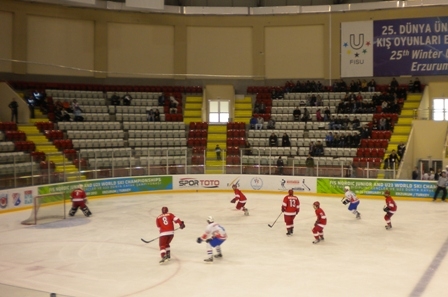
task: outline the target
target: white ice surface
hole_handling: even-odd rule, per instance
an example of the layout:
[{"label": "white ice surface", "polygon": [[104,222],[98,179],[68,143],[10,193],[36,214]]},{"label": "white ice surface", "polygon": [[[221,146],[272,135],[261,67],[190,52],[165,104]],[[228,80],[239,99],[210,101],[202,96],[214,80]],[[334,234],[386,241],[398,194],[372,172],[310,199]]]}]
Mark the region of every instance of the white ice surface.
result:
[{"label": "white ice surface", "polygon": [[[384,227],[383,200],[362,199],[359,208],[363,219],[357,220],[337,198],[300,196],[301,210],[295,221],[294,237],[287,237],[282,215],[272,229],[268,227],[279,215],[283,195],[247,193],[250,216],[244,216],[242,211],[233,210],[236,205],[229,203],[233,193],[204,193],[140,195],[91,200],[89,206],[94,215],[86,219],[79,210],[74,218],[36,226],[24,226],[19,223],[29,217],[30,210],[0,215],[0,283],[15,286],[73,296],[166,296],[277,296],[379,296],[383,297],[412,296],[447,296],[448,261],[441,249],[448,246],[448,203],[397,201],[398,211],[392,219],[393,229],[387,232]],[[185,221],[186,229],[176,231],[171,247],[172,261],[160,266],[158,240],[145,245],[139,238],[152,239],[159,235],[154,221],[162,206],[168,206],[170,211]],[[209,265],[202,262],[206,255],[205,243],[197,244],[196,239],[204,230],[209,215],[226,228],[229,237],[222,247],[224,257]],[[315,218],[312,202],[319,200],[328,217],[328,224],[325,230],[325,242],[314,245],[311,231]],[[11,293],[1,290],[0,296],[12,297]]]}]

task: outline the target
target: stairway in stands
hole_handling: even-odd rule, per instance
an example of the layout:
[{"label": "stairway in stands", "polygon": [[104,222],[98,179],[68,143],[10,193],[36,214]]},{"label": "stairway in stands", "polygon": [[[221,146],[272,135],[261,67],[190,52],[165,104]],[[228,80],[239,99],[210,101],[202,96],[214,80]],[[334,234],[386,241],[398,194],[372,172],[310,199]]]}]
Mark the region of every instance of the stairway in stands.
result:
[{"label": "stairway in stands", "polygon": [[251,118],[253,113],[253,109],[252,98],[249,96],[245,96],[245,97],[241,99],[237,98],[235,100],[235,104],[234,117],[233,122],[244,122],[245,124],[249,124],[250,118]]},{"label": "stairway in stands", "polygon": [[[216,125],[209,125],[208,127],[206,152],[205,169],[205,174],[221,174],[225,173],[223,169],[225,164],[226,156],[225,150],[226,150],[227,129],[226,124],[218,124]],[[216,151],[215,152],[216,145],[219,145],[221,149],[221,160],[217,160]]]},{"label": "stairway in stands", "polygon": [[38,122],[46,121],[45,116],[41,114],[39,110],[35,110],[35,118],[29,120],[30,124],[22,124],[18,126],[21,131],[25,132],[27,139],[34,142],[36,146],[36,151],[43,152],[46,154],[46,161],[48,162],[53,161],[56,167],[54,173],[63,173],[64,169],[67,177],[67,181],[82,179],[86,179],[84,175],[78,176],[73,175],[79,171],[54,145],[48,138],[39,131],[35,124]]},{"label": "stairway in stands", "polygon": [[202,110],[203,98],[200,96],[187,96],[185,100],[184,117],[184,123],[189,126],[190,122],[202,122]]},{"label": "stairway in stands", "polygon": [[[384,158],[387,158],[392,151],[393,150],[397,151],[397,147],[402,141],[407,147],[407,144],[412,126],[412,122],[414,117],[414,110],[419,107],[422,96],[422,94],[419,93],[415,94],[408,94],[407,98],[404,102],[401,112],[398,119],[397,123],[395,123],[394,130],[390,139]],[[381,173],[378,176],[378,178],[383,178],[385,174]]]}]

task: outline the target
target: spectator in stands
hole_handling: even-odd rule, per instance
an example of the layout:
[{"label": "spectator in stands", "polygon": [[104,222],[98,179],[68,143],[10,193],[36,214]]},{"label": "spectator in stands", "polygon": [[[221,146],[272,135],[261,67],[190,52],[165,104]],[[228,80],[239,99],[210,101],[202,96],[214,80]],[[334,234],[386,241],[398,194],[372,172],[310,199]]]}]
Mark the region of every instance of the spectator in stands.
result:
[{"label": "spectator in stands", "polygon": [[322,142],[319,140],[318,140],[314,150],[315,150],[314,156],[323,156],[324,154],[324,148]]},{"label": "spectator in stands", "polygon": [[397,146],[397,153],[399,160],[397,161],[401,162],[406,149],[406,147],[404,143],[403,142],[399,142],[401,143]]},{"label": "spectator in stands", "polygon": [[174,108],[170,108],[170,114],[176,114],[178,110],[179,109],[172,107]]},{"label": "spectator in stands", "polygon": [[120,97],[116,94],[118,93],[114,92],[110,99],[111,103],[111,105],[116,105],[114,106],[120,105]]},{"label": "spectator in stands", "polygon": [[270,147],[274,147],[278,146],[278,138],[276,134],[274,133],[272,133],[269,138],[269,145]]},{"label": "spectator in stands", "polygon": [[314,141],[310,141],[309,145],[308,152],[311,156],[314,156],[315,152],[315,146]]},{"label": "spectator in stands", "polygon": [[250,129],[255,129],[255,126],[257,123],[258,122],[256,117],[254,116],[256,115],[252,115],[252,116],[249,123],[250,125]]},{"label": "spectator in stands", "polygon": [[350,83],[350,84],[349,88],[351,93],[356,92],[358,91],[358,87],[355,81],[353,79]]},{"label": "spectator in stands", "polygon": [[123,99],[123,105],[128,106],[132,105],[131,104],[132,98],[128,92],[125,92],[127,93],[123,96],[122,101]]},{"label": "spectator in stands", "polygon": [[154,114],[154,121],[156,121],[160,122],[161,120],[160,113],[158,109],[155,109]]},{"label": "spectator in stands", "polygon": [[353,132],[352,138],[351,147],[354,148],[358,147],[361,139],[360,133],[355,132],[354,134]]},{"label": "spectator in stands", "polygon": [[222,160],[221,153],[221,149],[218,143],[215,148],[215,149],[217,160]]},{"label": "spectator in stands", "polygon": [[321,109],[317,109],[316,112],[316,120],[322,122],[320,121],[324,121],[324,118],[321,113]]},{"label": "spectator in stands", "polygon": [[315,106],[316,104],[317,98],[315,94],[313,92],[312,94],[307,96],[307,105],[310,106]]},{"label": "spectator in stands", "polygon": [[73,99],[71,104],[71,108],[74,113],[75,111],[79,106],[79,104],[77,100],[75,99]]},{"label": "spectator in stands", "polygon": [[353,174],[354,171],[353,170],[352,162],[348,161],[347,162],[345,166],[344,165],[345,171],[345,177],[350,178],[350,177],[354,177]]},{"label": "spectator in stands", "polygon": [[337,115],[339,116],[335,119],[333,126],[334,129],[337,130],[341,130],[342,128],[343,123],[343,119],[342,119],[341,115]]},{"label": "spectator in stands", "polygon": [[412,180],[419,180],[419,172],[417,167],[414,167],[414,170],[412,172]]},{"label": "spectator in stands", "polygon": [[268,129],[275,129],[275,123],[276,123],[275,121],[271,116],[268,121],[267,128]]},{"label": "spectator in stands", "polygon": [[31,96],[28,96],[26,101],[27,101],[29,107],[30,113],[30,118],[35,118],[35,110],[36,100],[35,100],[33,95],[29,95]]},{"label": "spectator in stands", "polygon": [[306,175],[309,176],[314,176],[314,159],[311,154],[308,154],[308,155],[305,162],[306,170]]},{"label": "spectator in stands", "polygon": [[345,130],[349,129],[349,127],[351,124],[351,122],[347,115],[346,114],[342,120],[342,129]]},{"label": "spectator in stands", "polygon": [[378,125],[378,130],[386,130],[386,126],[387,122],[386,123],[386,119],[384,116],[380,118]]},{"label": "spectator in stands", "polygon": [[255,129],[257,130],[261,130],[263,129],[264,121],[263,117],[260,115],[257,119],[257,124],[255,125]]},{"label": "spectator in stands", "polygon": [[[397,163],[398,165],[398,156],[395,150],[392,150],[392,151],[389,156],[389,158],[391,162],[391,164],[393,164],[395,166]],[[392,167],[394,168],[396,167],[394,167]]]},{"label": "spectator in stands", "polygon": [[324,121],[330,121],[331,116],[331,112],[329,108],[330,107],[325,107],[324,114]]},{"label": "spectator in stands", "polygon": [[395,93],[398,89],[399,85],[397,80],[394,78],[392,78],[392,80],[389,85],[389,93],[391,94]]},{"label": "spectator in stands", "polygon": [[169,98],[170,102],[170,107],[172,108],[174,108],[172,107],[177,108],[178,104],[179,106],[179,100],[178,102],[172,94],[171,94]]},{"label": "spectator in stands", "polygon": [[361,139],[366,139],[370,138],[371,132],[368,125],[363,125],[365,126],[361,129],[360,134]]},{"label": "spectator in stands", "polygon": [[344,147],[346,144],[346,136],[344,132],[341,132],[339,136],[338,145],[338,147]]},{"label": "spectator in stands", "polygon": [[363,92],[367,92],[368,90],[368,84],[366,80],[364,78],[361,83],[361,91]]},{"label": "spectator in stands", "polygon": [[12,98],[12,100],[9,104],[8,106],[11,110],[11,122],[19,123],[18,122],[18,103],[17,103],[15,98]]},{"label": "spectator in stands", "polygon": [[67,111],[63,108],[59,106],[57,106],[55,112],[55,117],[58,122],[62,121],[63,122],[69,121],[71,120],[70,116]]},{"label": "spectator in stands", "polygon": [[333,145],[334,137],[332,132],[328,132],[325,138],[326,146],[329,147],[333,147]]},{"label": "spectator in stands", "polygon": [[358,116],[355,116],[352,122],[352,129],[355,130],[359,129],[360,125],[360,120],[356,117]]},{"label": "spectator in stands", "polygon": [[284,133],[282,137],[282,147],[290,147],[291,145],[288,134],[286,133]]},{"label": "spectator in stands", "polygon": [[277,161],[277,165],[278,173],[279,175],[283,175],[284,161],[283,163],[282,156],[279,156]]},{"label": "spectator in stands", "polygon": [[301,120],[305,122],[305,124],[308,123],[306,122],[311,120],[310,113],[306,107],[304,108],[304,112]]},{"label": "spectator in stands", "polygon": [[77,106],[74,111],[74,121],[76,122],[80,122],[84,121],[84,117],[82,115],[82,111],[80,107],[78,106]]},{"label": "spectator in stands", "polygon": [[330,120],[329,125],[330,130],[335,130],[335,126],[334,126],[336,122],[336,119],[334,115],[332,115]]},{"label": "spectator in stands", "polygon": [[260,113],[264,114],[265,112],[266,114],[266,106],[264,102],[265,101],[261,101],[259,106],[260,110]]},{"label": "spectator in stands", "polygon": [[386,120],[386,130],[388,130],[392,131],[393,129],[394,124],[391,118],[392,117],[387,117]]},{"label": "spectator in stands", "polygon": [[413,84],[413,92],[421,93],[421,82],[420,82],[418,77],[416,77]]},{"label": "spectator in stands", "polygon": [[258,114],[261,113],[260,108],[260,102],[257,100],[255,103],[254,108],[253,114],[254,112],[254,114]]},{"label": "spectator in stands", "polygon": [[158,98],[158,105],[160,106],[164,106],[165,102],[165,95],[162,93]]},{"label": "spectator in stands", "polygon": [[408,84],[408,91],[412,93],[414,93],[414,81],[411,79]]},{"label": "spectator in stands", "polygon": [[323,100],[322,96],[318,94],[316,97],[316,106],[323,106]]},{"label": "spectator in stands", "polygon": [[324,88],[321,82],[319,80],[316,84],[316,92],[321,92],[325,89]]},{"label": "spectator in stands", "polygon": [[155,114],[154,109],[149,109],[151,110],[147,111],[147,118],[149,122],[155,122]]},{"label": "spectator in stands", "polygon": [[372,78],[370,82],[368,84],[368,91],[371,92],[375,92],[376,88],[376,83],[374,79]]},{"label": "spectator in stands", "polygon": [[388,113],[389,111],[388,102],[385,100],[383,100],[381,104],[381,109],[383,113]]},{"label": "spectator in stands", "polygon": [[389,179],[393,177],[393,169],[395,166],[395,165],[391,159],[389,154],[389,156],[384,159],[384,163],[385,177],[387,179]]},{"label": "spectator in stands", "polygon": [[293,113],[293,117],[294,121],[300,121],[301,113],[301,111],[299,107],[297,105],[296,109],[294,109]]},{"label": "spectator in stands", "polygon": [[343,113],[345,109],[345,104],[344,99],[341,99],[337,106],[336,113]]},{"label": "spectator in stands", "polygon": [[245,142],[245,146],[244,146],[245,148],[244,153],[245,151],[245,155],[252,155],[252,151],[250,142],[247,139]]}]

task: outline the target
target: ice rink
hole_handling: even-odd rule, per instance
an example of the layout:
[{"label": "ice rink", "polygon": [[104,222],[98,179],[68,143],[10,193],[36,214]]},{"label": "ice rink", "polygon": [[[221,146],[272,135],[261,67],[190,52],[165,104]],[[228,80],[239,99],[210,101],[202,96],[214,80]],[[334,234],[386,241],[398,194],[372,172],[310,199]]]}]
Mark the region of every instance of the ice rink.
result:
[{"label": "ice rink", "polygon": [[[233,197],[233,191],[216,193],[200,192],[137,195],[91,200],[89,206],[94,215],[88,219],[79,211],[73,218],[35,226],[24,226],[19,223],[30,216],[30,210],[0,215],[0,258],[1,284],[72,296],[88,297],[93,296],[252,296],[379,296],[383,297],[416,296],[446,296],[448,272],[446,254],[448,250],[448,203],[437,202],[397,201],[398,211],[392,219],[393,230],[384,230],[384,200],[361,199],[359,209],[363,218],[358,221],[336,197],[300,196],[301,210],[295,221],[294,237],[287,237],[282,215],[272,229],[268,227],[280,213],[282,200],[286,193],[271,194],[247,193],[250,216],[245,216],[229,202]],[[167,264],[159,265],[158,240],[145,245],[140,239],[153,239],[159,235],[154,220],[160,213],[162,206],[167,206],[170,211],[186,222],[186,229],[176,231],[171,247],[172,259]],[[202,262],[206,256],[206,243],[196,244],[196,238],[202,234],[207,224],[206,219],[209,215],[226,228],[229,237],[222,247],[224,257],[209,264]],[[314,246],[311,230],[315,220],[312,202],[319,200],[328,218],[324,241]],[[16,293],[3,287],[0,291],[0,296],[29,296],[22,292]]]}]

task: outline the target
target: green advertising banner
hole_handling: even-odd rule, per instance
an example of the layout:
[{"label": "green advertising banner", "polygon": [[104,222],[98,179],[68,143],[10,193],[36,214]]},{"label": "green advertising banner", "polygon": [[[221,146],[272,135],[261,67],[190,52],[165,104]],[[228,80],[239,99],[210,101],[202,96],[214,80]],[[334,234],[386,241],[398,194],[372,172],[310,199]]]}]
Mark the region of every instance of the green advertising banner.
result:
[{"label": "green advertising banner", "polygon": [[382,196],[385,190],[390,190],[392,196],[404,197],[427,198],[432,197],[436,188],[436,184],[434,181],[430,182],[422,181],[410,181],[388,180],[378,180],[356,179],[345,179],[317,178],[317,193],[336,194],[344,194],[344,186],[350,186],[351,190],[360,195]]},{"label": "green advertising banner", "polygon": [[148,177],[139,177],[121,178],[87,181],[80,181],[76,182],[42,186],[38,187],[38,194],[46,194],[58,192],[63,192],[69,195],[77,186],[81,184],[86,192],[87,196],[97,196],[115,194],[137,192],[161,190],[170,190],[173,188],[172,181],[172,176],[152,176]]}]

